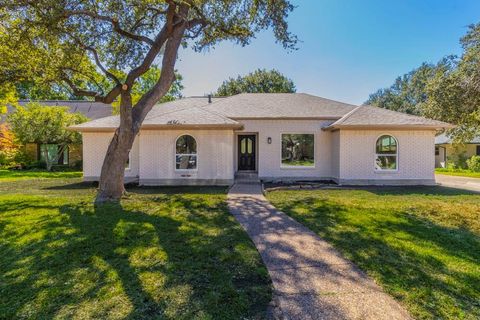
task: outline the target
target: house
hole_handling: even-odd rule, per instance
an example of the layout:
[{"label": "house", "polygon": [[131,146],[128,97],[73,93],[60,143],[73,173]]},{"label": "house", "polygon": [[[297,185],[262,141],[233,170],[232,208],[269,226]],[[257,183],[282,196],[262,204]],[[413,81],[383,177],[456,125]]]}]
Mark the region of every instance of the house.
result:
[{"label": "house", "polygon": [[445,133],[442,133],[435,138],[435,167],[440,168],[446,168],[448,163],[461,163],[475,155],[480,156],[480,136],[475,137],[474,139],[466,143],[460,144],[454,144],[453,140],[450,136]]},{"label": "house", "polygon": [[[157,105],[149,112],[133,145],[125,172],[125,181],[137,181],[141,185],[231,185],[238,174],[252,173],[265,181],[318,180],[332,180],[340,184],[373,185],[434,185],[434,142],[437,131],[452,127],[446,123],[369,106],[356,106],[302,93],[286,94],[241,94],[225,98],[192,97]],[[84,177],[85,181],[98,181],[106,151],[115,130],[119,124],[119,116],[110,116],[71,127],[83,134]]]},{"label": "house", "polygon": [[[70,112],[77,112],[81,113],[90,119],[98,119],[112,115],[112,105],[90,101],[62,100],[43,100],[41,101],[35,101],[35,102],[45,106],[55,106],[68,107]],[[27,154],[32,161],[44,161],[44,149],[48,150],[49,154],[56,154],[59,146],[55,144],[45,144],[41,145],[30,143],[25,146]],[[82,161],[82,147],[77,145],[70,145],[58,159],[58,165],[66,165],[73,166]],[[0,123],[4,122],[7,114],[15,111],[15,107],[8,106],[6,115],[0,118]],[[23,107],[32,101],[27,100],[21,100],[17,103]]]}]

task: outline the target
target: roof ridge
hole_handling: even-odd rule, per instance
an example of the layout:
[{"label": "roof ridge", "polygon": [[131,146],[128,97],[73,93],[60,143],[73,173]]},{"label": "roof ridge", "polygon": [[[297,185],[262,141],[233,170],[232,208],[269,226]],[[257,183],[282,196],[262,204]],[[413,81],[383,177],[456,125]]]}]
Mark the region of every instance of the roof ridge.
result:
[{"label": "roof ridge", "polygon": [[302,92],[300,93],[294,93],[296,94],[300,94],[305,95],[316,98],[319,98],[323,100],[330,101],[336,103],[338,103],[350,106],[354,106],[355,108],[359,107],[361,107],[355,104],[345,102],[328,98],[314,95],[309,93]]},{"label": "roof ridge", "polygon": [[358,106],[356,107],[347,113],[339,119],[330,125],[329,124],[329,128],[331,126],[337,125],[342,123],[358,110],[358,109],[364,107],[362,106]]},{"label": "roof ridge", "polygon": [[[205,109],[204,106],[200,106],[202,107],[197,107],[197,108],[202,110],[208,113],[218,116],[222,118],[227,119],[236,123],[240,123],[239,122],[235,120],[220,113]],[[210,104],[210,105],[214,102],[208,104]]]},{"label": "roof ridge", "polygon": [[[219,102],[217,101],[215,102],[207,103],[207,104],[200,106],[187,106],[183,108],[181,108],[166,112],[160,114],[149,118],[149,120],[157,118],[166,115],[191,109],[197,109],[219,116],[224,119],[238,123],[238,122],[221,114],[212,112],[203,108],[204,106],[211,105],[214,103]],[[169,101],[171,102],[183,100],[181,99],[177,99],[179,100]],[[189,98],[184,98],[187,99]]]}]

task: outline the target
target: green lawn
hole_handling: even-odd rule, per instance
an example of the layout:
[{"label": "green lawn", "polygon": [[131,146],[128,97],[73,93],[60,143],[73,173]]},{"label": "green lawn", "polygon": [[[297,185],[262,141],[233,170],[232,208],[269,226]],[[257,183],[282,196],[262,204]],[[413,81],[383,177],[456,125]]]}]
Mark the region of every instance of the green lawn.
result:
[{"label": "green lawn", "polygon": [[21,179],[29,179],[50,178],[71,178],[82,177],[82,172],[76,171],[49,172],[42,170],[6,170],[0,169],[0,181],[4,182],[8,180],[15,181]]},{"label": "green lawn", "polygon": [[268,192],[268,199],[277,207],[298,221],[304,224],[330,242],[384,287],[386,291],[402,302],[416,319],[480,319],[480,195],[458,190],[436,187],[422,187],[420,188],[380,188],[349,190],[283,190]]},{"label": "green lawn", "polygon": [[225,188],[129,188],[129,196],[119,205],[92,206],[95,189],[91,184],[81,184],[79,178],[51,178],[29,179],[25,178],[0,180],[0,319],[47,319],[55,318],[98,319],[243,319],[263,317],[271,297],[271,282],[258,254],[245,232],[228,212],[225,203]]},{"label": "green lawn", "polygon": [[440,168],[436,168],[435,171],[436,174],[450,175],[455,176],[462,176],[467,177],[480,178],[480,172],[474,172],[470,170],[460,169],[452,169]]}]

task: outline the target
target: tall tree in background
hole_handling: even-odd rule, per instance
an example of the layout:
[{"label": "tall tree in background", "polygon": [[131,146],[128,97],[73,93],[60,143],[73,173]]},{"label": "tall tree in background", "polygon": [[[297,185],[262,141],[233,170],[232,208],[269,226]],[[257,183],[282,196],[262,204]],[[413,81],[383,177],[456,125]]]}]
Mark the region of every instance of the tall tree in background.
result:
[{"label": "tall tree in background", "polygon": [[[0,84],[5,82],[7,78],[15,83],[24,76],[19,72],[22,68],[39,78],[69,86],[74,95],[93,97],[96,101],[111,103],[120,97],[120,126],[115,132],[107,151],[101,172],[97,202],[118,200],[124,192],[123,178],[124,168],[130,149],[146,115],[151,109],[168,91],[174,79],[174,69],[180,45],[191,43],[194,49],[198,51],[213,46],[223,40],[230,40],[246,46],[258,31],[271,28],[277,40],[286,48],[295,48],[297,38],[289,32],[286,18],[294,7],[288,0],[163,0],[62,0],[11,0],[0,4],[0,30],[11,40],[0,43],[19,53],[18,61],[28,60],[27,66],[0,68]],[[140,77],[147,72],[159,55],[161,72],[153,87],[134,104],[132,100],[132,89]],[[109,90],[104,91],[96,76],[97,71],[102,72],[110,82]],[[123,82],[109,70],[122,70],[128,74]]]},{"label": "tall tree in background", "polygon": [[395,81],[393,85],[387,88],[380,89],[376,92],[370,95],[368,100],[363,104],[379,107],[410,114],[419,115],[423,115],[422,105],[427,99],[426,87],[428,83],[435,75],[438,70],[443,70],[447,71],[453,68],[455,57],[451,56],[445,58],[436,65],[432,64],[424,63],[419,67],[402,76],[398,77]]},{"label": "tall tree in background", "polygon": [[395,82],[391,87],[379,90],[370,96],[366,104],[412,114],[421,115],[455,124],[458,126],[449,132],[456,142],[466,142],[480,134],[480,24],[470,25],[467,33],[461,40],[463,53],[460,57],[448,56],[435,65],[424,63],[418,68],[401,77],[397,78]]},{"label": "tall tree in background", "polygon": [[292,93],[297,91],[292,80],[288,78],[276,70],[257,69],[257,70],[244,76],[237,76],[237,78],[230,78],[222,83],[215,94],[218,96],[229,96],[241,93]]},{"label": "tall tree in background", "polygon": [[475,25],[471,25],[468,32],[461,40],[464,51],[455,68],[449,69],[439,69],[426,87],[426,94],[429,98],[421,105],[425,115],[438,119],[459,125],[452,132],[456,141],[469,141],[475,136],[480,134],[480,23]]}]

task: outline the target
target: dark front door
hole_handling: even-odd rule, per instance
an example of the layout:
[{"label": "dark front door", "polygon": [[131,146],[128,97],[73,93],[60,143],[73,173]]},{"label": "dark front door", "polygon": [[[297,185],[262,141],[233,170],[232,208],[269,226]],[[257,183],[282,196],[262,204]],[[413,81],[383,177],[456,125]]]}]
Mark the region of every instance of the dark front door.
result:
[{"label": "dark front door", "polygon": [[256,161],[255,155],[256,153],[256,135],[238,135],[238,170],[250,170],[255,171]]}]

